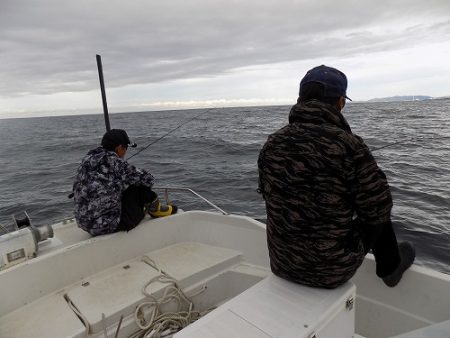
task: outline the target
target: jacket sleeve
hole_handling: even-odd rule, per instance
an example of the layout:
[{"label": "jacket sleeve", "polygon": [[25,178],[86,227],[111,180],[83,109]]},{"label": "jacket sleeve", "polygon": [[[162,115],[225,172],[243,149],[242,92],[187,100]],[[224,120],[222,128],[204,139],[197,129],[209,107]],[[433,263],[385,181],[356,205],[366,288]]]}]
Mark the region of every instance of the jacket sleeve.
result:
[{"label": "jacket sleeve", "polygon": [[144,186],[150,188],[154,185],[154,177],[150,173],[145,170],[136,167],[127,162],[128,161],[119,160],[118,171],[117,171],[120,176],[120,179],[123,185],[123,189],[127,189],[130,185]]},{"label": "jacket sleeve", "polygon": [[[385,175],[379,167],[366,144],[358,136],[359,144],[354,155],[355,180],[352,188],[354,198],[353,202],[356,213],[363,223],[369,227],[381,228],[382,225],[390,221],[390,217],[393,204],[389,186]],[[377,232],[374,228],[371,230]]]}]

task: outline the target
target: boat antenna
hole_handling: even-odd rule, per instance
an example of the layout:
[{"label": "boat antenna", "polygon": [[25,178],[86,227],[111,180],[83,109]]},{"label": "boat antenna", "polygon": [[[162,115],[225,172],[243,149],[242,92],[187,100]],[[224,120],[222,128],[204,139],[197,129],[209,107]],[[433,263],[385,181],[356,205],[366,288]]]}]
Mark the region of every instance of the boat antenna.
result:
[{"label": "boat antenna", "polygon": [[108,110],[106,98],[105,88],[104,84],[103,71],[101,57],[99,54],[96,54],[97,65],[100,84],[101,90],[103,107],[106,130],[106,131],[110,131],[111,128],[110,125]]},{"label": "boat antenna", "polygon": [[175,128],[172,129],[157,139],[153,141],[147,145],[131,156],[126,159],[129,160],[135,156],[139,154],[150,147],[152,145],[158,142],[181,127],[195,119],[200,116],[216,108],[214,107],[202,111],[186,121],[179,125]]}]

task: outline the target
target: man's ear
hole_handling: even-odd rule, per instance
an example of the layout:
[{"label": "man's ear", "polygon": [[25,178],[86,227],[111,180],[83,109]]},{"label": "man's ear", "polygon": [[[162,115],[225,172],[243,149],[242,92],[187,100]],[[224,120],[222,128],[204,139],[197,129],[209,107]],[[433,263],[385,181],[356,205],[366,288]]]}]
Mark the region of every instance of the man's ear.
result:
[{"label": "man's ear", "polygon": [[344,96],[340,96],[336,102],[335,107],[340,111],[344,108],[346,101],[345,97]]},{"label": "man's ear", "polygon": [[117,145],[119,146],[116,146],[114,150],[116,154],[120,157],[122,154],[122,152],[121,145]]}]

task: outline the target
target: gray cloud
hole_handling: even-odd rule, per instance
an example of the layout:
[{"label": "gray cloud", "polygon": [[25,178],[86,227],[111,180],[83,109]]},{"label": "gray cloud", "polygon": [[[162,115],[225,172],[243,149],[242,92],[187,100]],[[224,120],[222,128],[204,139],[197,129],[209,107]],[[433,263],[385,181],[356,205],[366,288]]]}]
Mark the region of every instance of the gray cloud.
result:
[{"label": "gray cloud", "polygon": [[239,67],[316,58],[348,56],[412,46],[423,42],[450,38],[450,4],[447,0],[415,1],[336,1],[332,0],[322,1],[236,1],[183,0],[165,1],[81,1],[39,0],[31,2],[3,0],[0,6],[0,97],[5,97],[62,92],[85,91],[98,88],[95,53],[101,54],[108,88],[133,84],[152,83],[185,78],[214,76]]}]

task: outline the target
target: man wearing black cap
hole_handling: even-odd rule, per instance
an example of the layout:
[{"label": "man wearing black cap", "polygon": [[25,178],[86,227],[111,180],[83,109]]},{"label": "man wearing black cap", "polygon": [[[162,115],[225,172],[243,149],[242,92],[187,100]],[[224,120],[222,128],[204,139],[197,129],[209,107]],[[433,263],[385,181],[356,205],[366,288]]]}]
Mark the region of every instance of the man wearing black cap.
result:
[{"label": "man wearing black cap", "polygon": [[151,191],[154,181],[154,177],[146,171],[135,167],[123,159],[129,146],[136,148],[136,144],[131,142],[126,132],[121,129],[112,129],[104,134],[101,143],[101,147],[91,150],[83,159],[78,169],[73,188],[75,207],[75,217],[80,228],[94,236],[121,231],[128,231],[134,228],[144,217],[144,208],[153,217],[162,217],[176,213],[177,209],[175,205],[162,206],[159,201],[155,192]]},{"label": "man wearing black cap", "polygon": [[267,215],[267,234],[271,268],[276,275],[291,281],[315,287],[334,288],[344,283],[353,276],[369,250],[373,252],[376,262],[376,273],[387,286],[394,287],[414,261],[416,251],[408,241],[397,244],[390,217],[392,205],[392,198],[387,180],[362,138],[353,133],[342,113],[346,101],[347,77],[337,69],[322,65],[309,70],[301,81],[298,101],[290,111],[288,125],[270,135],[259,155],[258,163],[259,173],[259,188],[266,203]]}]

